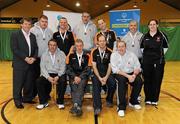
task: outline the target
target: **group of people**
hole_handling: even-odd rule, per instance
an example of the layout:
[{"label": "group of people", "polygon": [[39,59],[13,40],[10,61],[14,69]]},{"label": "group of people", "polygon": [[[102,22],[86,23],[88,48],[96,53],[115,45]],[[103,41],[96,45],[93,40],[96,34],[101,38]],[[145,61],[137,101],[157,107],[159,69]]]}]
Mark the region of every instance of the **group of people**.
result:
[{"label": "group of people", "polygon": [[132,88],[128,105],[136,109],[141,109],[140,103],[138,100],[143,84],[144,84],[145,102],[146,105],[158,105],[160,90],[163,76],[165,63],[164,54],[165,50],[162,48],[167,48],[167,38],[165,34],[158,30],[158,21],[154,19],[150,20],[148,24],[149,30],[145,35],[137,31],[137,22],[133,20],[129,22],[129,31],[125,36],[120,39],[117,38],[115,32],[107,28],[106,23],[103,19],[98,19],[98,26],[101,31],[97,32],[96,25],[90,20],[90,14],[86,12],[82,12],[82,21],[74,27],[72,31],[68,29],[68,20],[63,16],[59,21],[59,30],[54,33],[48,28],[48,17],[44,15],[40,17],[38,22],[31,28],[33,22],[28,18],[22,18],[21,29],[13,33],[11,37],[11,47],[13,55],[13,97],[15,106],[20,109],[24,108],[23,103],[35,104],[33,100],[38,94],[39,104],[35,107],[40,110],[49,106],[48,102],[51,98],[50,94],[52,86],[56,84],[57,96],[56,102],[59,109],[64,109],[64,96],[67,84],[67,77],[68,77],[71,90],[72,103],[73,103],[70,113],[77,116],[81,116],[83,112],[82,107],[85,88],[90,77],[91,77],[93,89],[92,94],[94,111],[95,115],[99,115],[102,109],[101,94],[102,89],[107,93],[106,102],[107,107],[113,107],[113,97],[117,89],[117,97],[118,115],[122,117],[125,115],[127,101],[126,100],[127,85],[129,84]]}]

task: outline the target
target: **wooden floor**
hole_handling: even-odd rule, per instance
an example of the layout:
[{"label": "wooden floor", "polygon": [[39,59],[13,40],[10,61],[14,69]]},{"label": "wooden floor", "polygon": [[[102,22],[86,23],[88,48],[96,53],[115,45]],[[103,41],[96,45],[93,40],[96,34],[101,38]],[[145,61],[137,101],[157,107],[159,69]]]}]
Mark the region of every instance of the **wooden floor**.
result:
[{"label": "wooden floor", "polygon": [[[165,73],[160,96],[160,100],[159,104],[157,108],[152,106],[145,106],[143,101],[144,99],[144,94],[142,97],[142,103],[141,101],[142,109],[140,110],[134,110],[128,106],[127,108],[125,118],[118,117],[116,110],[116,105],[112,108],[107,108],[105,105],[105,101],[103,98],[103,109],[101,114],[98,118],[98,124],[180,124],[180,102],[175,98],[180,98],[180,62],[167,62],[165,69]],[[92,99],[85,99],[83,106],[83,116],[79,118],[72,116],[69,112],[71,105],[71,99],[65,99],[65,110],[59,110],[56,106],[53,101],[50,102],[50,106],[45,109],[40,111],[35,109],[35,105],[31,105],[25,104],[25,108],[21,110],[16,109],[14,106],[13,101],[10,101],[7,105],[4,110],[4,114],[7,120],[13,124],[94,124],[94,117],[92,105]],[[8,99],[12,98],[12,73],[11,62],[0,62],[0,108],[1,110]],[[5,124],[4,120],[0,117],[0,124]]]}]

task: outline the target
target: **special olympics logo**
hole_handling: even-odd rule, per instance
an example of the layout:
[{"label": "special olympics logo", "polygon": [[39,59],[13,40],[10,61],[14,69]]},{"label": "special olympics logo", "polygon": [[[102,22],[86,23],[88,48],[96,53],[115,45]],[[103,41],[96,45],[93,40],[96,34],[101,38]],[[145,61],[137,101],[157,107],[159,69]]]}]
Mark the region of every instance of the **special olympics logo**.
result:
[{"label": "special olympics logo", "polygon": [[58,15],[57,18],[58,22],[62,17],[61,15]]},{"label": "special olympics logo", "polygon": [[127,13],[122,13],[121,16],[124,20],[127,16]]}]

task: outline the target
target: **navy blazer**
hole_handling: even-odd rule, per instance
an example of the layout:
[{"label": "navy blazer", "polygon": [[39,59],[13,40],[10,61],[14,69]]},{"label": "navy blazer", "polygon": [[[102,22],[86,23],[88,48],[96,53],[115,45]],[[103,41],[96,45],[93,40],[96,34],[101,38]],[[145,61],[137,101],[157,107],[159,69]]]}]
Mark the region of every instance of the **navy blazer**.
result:
[{"label": "navy blazer", "polygon": [[38,48],[35,35],[31,33],[30,32],[30,37],[31,51],[31,55],[29,56],[29,48],[26,40],[24,35],[23,34],[23,33],[21,29],[17,31],[12,33],[11,38],[11,48],[13,55],[13,62],[12,64],[13,68],[17,69],[22,70],[28,69],[30,65],[25,61],[26,56],[27,57],[32,57],[37,58],[38,54]]}]

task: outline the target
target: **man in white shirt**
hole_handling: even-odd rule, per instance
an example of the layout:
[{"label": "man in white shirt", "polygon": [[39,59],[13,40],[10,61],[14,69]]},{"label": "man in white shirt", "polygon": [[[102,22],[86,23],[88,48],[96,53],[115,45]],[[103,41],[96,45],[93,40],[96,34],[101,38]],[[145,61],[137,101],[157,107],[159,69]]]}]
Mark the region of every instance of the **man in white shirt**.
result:
[{"label": "man in white shirt", "polygon": [[135,54],[126,50],[126,43],[123,41],[117,41],[117,51],[113,53],[112,53],[110,61],[113,73],[115,74],[115,77],[118,83],[118,103],[119,101],[118,110],[118,115],[122,117],[122,116],[126,115],[124,114],[126,107],[126,96],[128,82],[132,87],[132,91],[130,96],[129,105],[134,108],[137,109],[141,109],[140,103],[139,103],[137,99],[142,87],[142,78],[141,80],[140,74],[141,70],[139,61]]}]

